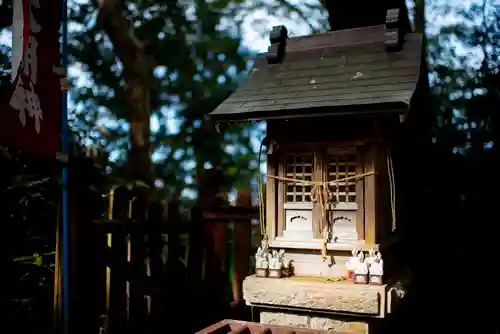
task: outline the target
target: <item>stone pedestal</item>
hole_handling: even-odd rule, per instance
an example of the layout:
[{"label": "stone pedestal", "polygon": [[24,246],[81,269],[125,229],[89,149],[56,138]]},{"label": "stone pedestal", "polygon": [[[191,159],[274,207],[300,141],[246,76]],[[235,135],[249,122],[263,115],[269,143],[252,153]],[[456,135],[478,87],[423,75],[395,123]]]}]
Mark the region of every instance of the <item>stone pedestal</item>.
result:
[{"label": "stone pedestal", "polygon": [[390,313],[398,299],[394,290],[386,285],[359,285],[344,281],[340,282],[329,282],[327,278],[313,277],[294,277],[277,279],[263,278],[248,276],[243,283],[244,297],[247,304],[260,308],[260,319],[261,323],[334,331],[345,333],[370,333],[378,321]]},{"label": "stone pedestal", "polygon": [[338,333],[368,334],[370,326],[367,321],[359,320],[336,319],[332,316],[318,315],[311,315],[288,313],[277,311],[268,311],[260,311],[260,322],[264,324],[278,325],[282,325],[290,327],[305,328],[330,331]]}]

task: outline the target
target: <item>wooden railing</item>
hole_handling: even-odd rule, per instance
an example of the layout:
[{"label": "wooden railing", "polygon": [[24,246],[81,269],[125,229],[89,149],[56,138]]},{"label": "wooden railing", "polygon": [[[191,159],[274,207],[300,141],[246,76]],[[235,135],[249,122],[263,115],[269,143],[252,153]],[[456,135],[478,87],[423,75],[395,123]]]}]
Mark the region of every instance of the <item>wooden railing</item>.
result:
[{"label": "wooden railing", "polygon": [[232,320],[226,319],[199,331],[194,334],[226,334],[237,333],[246,334],[250,333],[267,334],[313,334],[333,333],[328,331],[304,328],[299,328],[275,325],[249,322]]},{"label": "wooden railing", "polygon": [[[102,195],[84,192],[75,197],[79,202],[76,207],[72,235],[74,240],[72,249],[71,288],[72,294],[71,325],[74,330],[91,333],[104,332],[114,334],[149,332],[147,328],[159,322],[180,316],[183,310],[214,310],[211,304],[242,303],[241,282],[248,272],[250,253],[250,219],[258,217],[258,209],[251,206],[251,201],[244,191],[239,193],[239,202],[237,206],[211,206],[202,210],[200,205],[193,206],[189,223],[181,221],[178,201],[173,200],[166,206],[156,202],[146,205],[146,199],[124,187],[118,187],[107,195],[106,214],[96,221],[95,214],[101,206]],[[193,319],[193,329],[197,320]]]}]

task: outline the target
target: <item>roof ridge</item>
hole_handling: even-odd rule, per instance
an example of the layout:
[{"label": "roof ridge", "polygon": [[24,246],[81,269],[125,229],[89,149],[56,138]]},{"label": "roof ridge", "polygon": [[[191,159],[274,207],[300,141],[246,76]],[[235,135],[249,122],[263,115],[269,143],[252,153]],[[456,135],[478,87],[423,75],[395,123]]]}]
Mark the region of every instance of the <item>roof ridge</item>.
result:
[{"label": "roof ridge", "polygon": [[378,25],[373,25],[364,27],[360,27],[349,29],[337,30],[333,31],[331,30],[324,32],[314,33],[309,35],[293,36],[289,38],[289,40],[293,40],[302,39],[320,36],[323,35],[330,35],[343,33],[350,32],[357,32],[363,30],[372,29],[380,27],[384,27],[384,24],[376,24]]},{"label": "roof ridge", "polygon": [[300,36],[289,38],[287,42],[286,52],[291,52],[306,48],[321,47],[347,46],[359,43],[363,43],[378,42],[382,43],[386,40],[385,33],[385,24],[359,28],[341,30],[315,34],[307,36]]}]

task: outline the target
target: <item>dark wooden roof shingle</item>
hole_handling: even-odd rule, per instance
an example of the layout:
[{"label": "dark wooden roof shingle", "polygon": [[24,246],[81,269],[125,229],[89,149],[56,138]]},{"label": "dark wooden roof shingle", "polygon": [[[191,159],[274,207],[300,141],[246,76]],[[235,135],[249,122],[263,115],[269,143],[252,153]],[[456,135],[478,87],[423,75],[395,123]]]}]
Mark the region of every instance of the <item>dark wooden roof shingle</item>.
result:
[{"label": "dark wooden roof shingle", "polygon": [[352,111],[370,108],[374,110],[381,108],[406,109],[417,85],[420,72],[422,40],[420,34],[410,33],[405,36],[405,44],[400,52],[386,52],[384,44],[385,38],[384,24],[377,26],[340,31],[301,37],[291,38],[287,41],[285,58],[281,64],[268,65],[265,54],[258,55],[247,81],[241,87],[209,115],[216,120],[246,120],[305,115],[321,108],[333,114],[347,107]]}]

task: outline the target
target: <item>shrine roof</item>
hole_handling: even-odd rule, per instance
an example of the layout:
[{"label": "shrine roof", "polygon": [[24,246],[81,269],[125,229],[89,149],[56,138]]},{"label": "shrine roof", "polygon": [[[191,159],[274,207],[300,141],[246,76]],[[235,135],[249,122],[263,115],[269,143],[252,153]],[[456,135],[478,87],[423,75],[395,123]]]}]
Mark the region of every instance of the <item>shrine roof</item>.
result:
[{"label": "shrine roof", "polygon": [[368,111],[401,110],[407,109],[417,85],[420,73],[422,40],[421,34],[411,33],[405,35],[402,49],[397,52],[388,52],[384,43],[387,39],[385,25],[378,25],[369,27],[324,33],[287,39],[284,60],[277,64],[268,64],[267,53],[259,54],[254,61],[254,65],[246,82],[241,86],[209,115],[216,121],[252,120],[293,117],[306,117],[318,113],[334,114],[359,113]]}]

